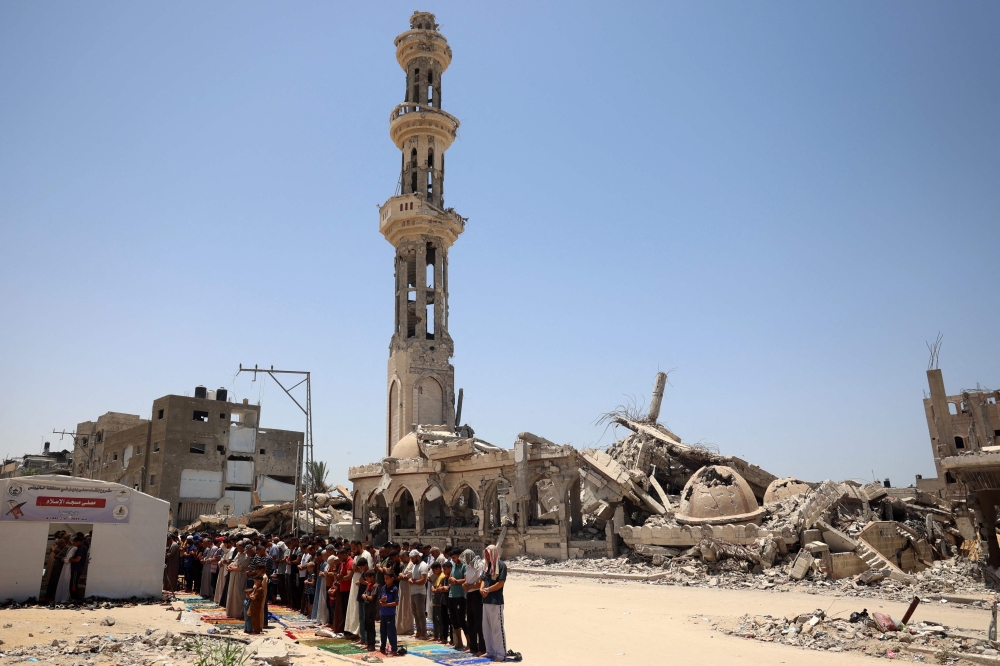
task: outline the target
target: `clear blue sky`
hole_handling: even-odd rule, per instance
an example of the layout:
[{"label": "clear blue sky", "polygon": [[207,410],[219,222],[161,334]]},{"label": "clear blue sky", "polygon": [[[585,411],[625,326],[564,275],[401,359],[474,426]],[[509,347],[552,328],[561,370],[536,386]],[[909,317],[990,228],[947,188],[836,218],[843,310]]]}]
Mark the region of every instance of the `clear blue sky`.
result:
[{"label": "clear blue sky", "polygon": [[388,115],[405,88],[392,43],[415,8],[435,12],[455,55],[442,84],[445,107],[464,123],[448,157],[446,200],[470,221],[450,255],[451,315],[457,385],[466,389],[465,419],[488,441],[509,447],[522,429],[580,447],[611,442],[594,418],[632,395],[647,400],[656,369],[673,369],[661,419],[686,440],[708,442],[775,472],[809,479],[890,477],[901,486],[933,470],[922,406],[928,341],[944,333],[941,363],[949,390],[999,383],[1000,279],[1000,5],[991,2],[653,3],[98,3],[0,2],[0,454],[37,451],[49,432],[114,410],[148,415],[153,398],[206,384],[263,402],[263,426],[301,429],[295,407],[273,386],[233,378],[239,363],[312,370],[317,454],[346,482],[346,466],[375,460],[384,452],[387,349],[392,325],[392,247],[378,234],[376,206],[394,193],[400,157],[388,137]]}]

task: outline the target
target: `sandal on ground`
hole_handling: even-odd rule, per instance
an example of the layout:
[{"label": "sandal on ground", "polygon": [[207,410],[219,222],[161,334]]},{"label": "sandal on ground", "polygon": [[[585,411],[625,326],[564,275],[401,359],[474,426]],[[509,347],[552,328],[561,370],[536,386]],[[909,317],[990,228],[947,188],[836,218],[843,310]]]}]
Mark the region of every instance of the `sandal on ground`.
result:
[{"label": "sandal on ground", "polygon": [[509,649],[506,654],[506,661],[519,662],[523,659],[522,654]]}]

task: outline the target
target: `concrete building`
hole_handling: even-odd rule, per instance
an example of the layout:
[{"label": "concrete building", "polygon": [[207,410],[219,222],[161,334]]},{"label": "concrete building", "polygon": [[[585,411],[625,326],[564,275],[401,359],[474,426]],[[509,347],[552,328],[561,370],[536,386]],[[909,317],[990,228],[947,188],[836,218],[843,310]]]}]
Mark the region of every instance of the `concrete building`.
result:
[{"label": "concrete building", "polygon": [[56,452],[51,450],[51,444],[45,441],[42,454],[27,454],[19,458],[8,459],[4,460],[0,469],[0,478],[12,478],[24,476],[44,474],[72,476],[73,463],[72,452],[65,450]]},{"label": "concrete building", "polygon": [[941,369],[927,370],[930,397],[923,400],[927,423],[937,475],[937,479],[918,479],[917,485],[919,489],[937,493],[947,499],[966,499],[969,490],[959,482],[955,475],[942,461],[947,458],[991,449],[1000,443],[1000,391],[978,390],[964,390],[959,394],[947,395]]},{"label": "concrete building", "polygon": [[410,29],[395,39],[397,61],[407,75],[405,100],[394,108],[390,116],[390,136],[401,153],[399,194],[388,199],[380,208],[379,230],[395,248],[395,323],[388,362],[386,455],[390,454],[396,443],[420,423],[454,427],[455,411],[454,369],[450,362],[455,347],[448,331],[448,250],[465,228],[465,220],[453,209],[444,207],[445,153],[457,135],[459,120],[442,110],[442,78],[452,59],[452,51],[439,31],[433,13],[415,12],[410,20]]},{"label": "concrete building", "polygon": [[199,515],[218,512],[218,502],[224,497],[231,498],[235,516],[244,514],[261,502],[253,496],[264,476],[283,484],[295,484],[298,448],[304,435],[300,432],[259,428],[261,407],[244,402],[240,404],[229,402],[226,390],[210,391],[198,386],[194,397],[169,395],[154,400],[148,420],[131,415],[108,413],[89,426],[88,422],[78,425],[75,450],[77,475],[122,484],[170,502],[172,525],[182,526],[195,521]]}]

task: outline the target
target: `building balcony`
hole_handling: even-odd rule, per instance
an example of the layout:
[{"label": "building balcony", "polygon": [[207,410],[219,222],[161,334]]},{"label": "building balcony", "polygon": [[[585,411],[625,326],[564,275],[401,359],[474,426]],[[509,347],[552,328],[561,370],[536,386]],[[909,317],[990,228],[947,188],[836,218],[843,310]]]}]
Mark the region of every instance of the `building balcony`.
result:
[{"label": "building balcony", "polygon": [[416,103],[406,102],[396,106],[390,114],[390,137],[400,150],[408,139],[416,135],[431,135],[441,142],[440,149],[446,151],[456,137],[460,123],[457,118],[442,110],[431,106],[423,105]]},{"label": "building balcony", "polygon": [[422,235],[430,235],[441,239],[447,246],[451,245],[464,230],[466,221],[453,209],[441,209],[429,204],[422,194],[416,193],[391,197],[380,209],[380,217],[379,230],[394,247],[407,238],[416,238]]}]

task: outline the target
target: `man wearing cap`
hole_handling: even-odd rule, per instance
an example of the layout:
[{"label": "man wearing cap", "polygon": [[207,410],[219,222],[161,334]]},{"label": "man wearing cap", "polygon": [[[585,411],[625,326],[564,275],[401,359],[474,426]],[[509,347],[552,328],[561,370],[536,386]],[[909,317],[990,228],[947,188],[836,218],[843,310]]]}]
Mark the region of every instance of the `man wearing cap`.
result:
[{"label": "man wearing cap", "polygon": [[423,561],[421,552],[415,548],[409,552],[412,569],[410,573],[410,603],[416,626],[416,639],[427,639],[426,609],[427,601],[426,593],[429,570],[429,565]]}]

